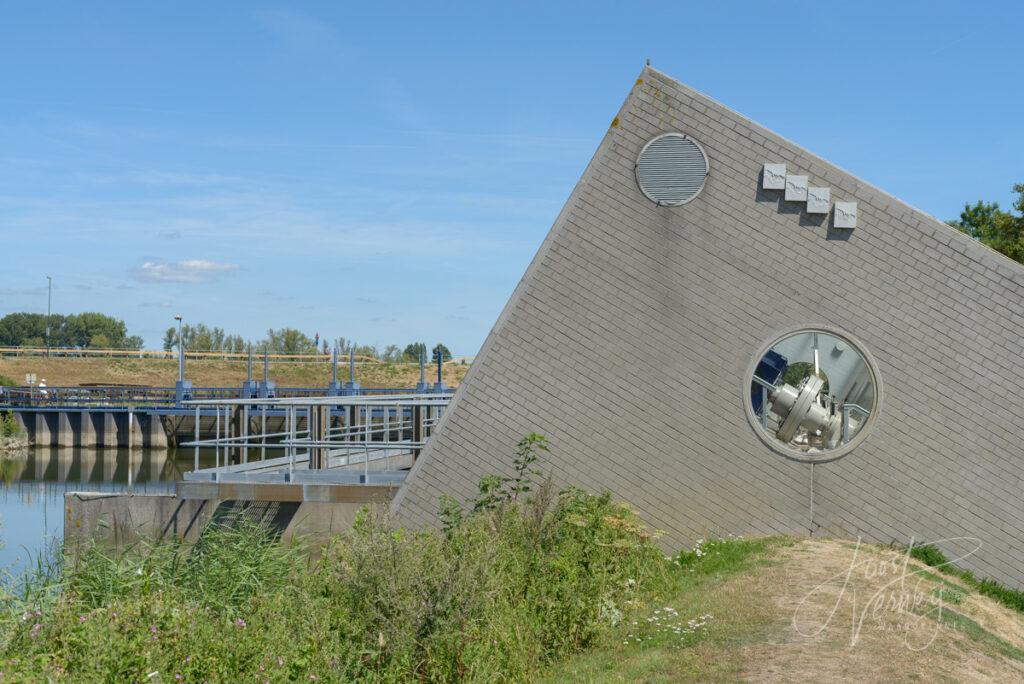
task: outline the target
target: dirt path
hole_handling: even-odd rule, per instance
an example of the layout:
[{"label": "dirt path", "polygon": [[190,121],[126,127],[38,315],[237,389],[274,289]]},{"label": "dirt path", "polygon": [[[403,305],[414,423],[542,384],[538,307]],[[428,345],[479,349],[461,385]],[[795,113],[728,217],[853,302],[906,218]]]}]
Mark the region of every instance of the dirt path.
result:
[{"label": "dirt path", "polygon": [[775,617],[769,637],[745,645],[733,654],[742,660],[741,679],[749,681],[1024,681],[1024,620],[1022,616],[937,575],[895,551],[830,540],[809,540],[778,550],[777,563],[760,570],[757,578],[741,577],[731,581],[755,588],[751,598]]}]

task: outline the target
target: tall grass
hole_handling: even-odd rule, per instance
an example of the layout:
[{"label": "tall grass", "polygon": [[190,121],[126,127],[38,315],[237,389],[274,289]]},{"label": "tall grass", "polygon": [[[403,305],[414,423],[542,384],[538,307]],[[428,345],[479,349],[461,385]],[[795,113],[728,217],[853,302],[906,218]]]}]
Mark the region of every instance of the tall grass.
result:
[{"label": "tall grass", "polygon": [[971,571],[956,567],[938,547],[932,544],[918,544],[910,547],[909,552],[913,558],[946,574],[957,578],[980,593],[989,597],[1006,607],[1024,614],[1024,591],[1010,588],[992,579],[986,578],[979,578]]},{"label": "tall grass", "polygon": [[606,494],[595,495],[576,490],[559,491],[531,480],[543,439],[532,435],[517,447],[516,476],[482,483],[480,497],[465,510],[448,500],[444,530],[396,530],[380,511],[364,509],[351,530],[314,551],[278,543],[267,529],[249,523],[208,529],[193,549],[174,543],[141,544],[115,555],[97,547],[85,549],[58,572],[40,575],[37,585],[7,599],[9,608],[0,627],[0,666],[5,680],[110,681],[523,681],[531,678],[543,665],[595,645],[628,614],[645,609],[684,578],[681,564],[667,560],[632,511]]}]

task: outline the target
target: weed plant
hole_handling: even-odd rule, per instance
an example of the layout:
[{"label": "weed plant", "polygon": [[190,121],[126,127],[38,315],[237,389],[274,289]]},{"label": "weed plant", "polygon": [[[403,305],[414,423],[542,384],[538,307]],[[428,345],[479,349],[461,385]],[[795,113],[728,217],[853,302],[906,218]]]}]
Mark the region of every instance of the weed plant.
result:
[{"label": "weed plant", "polygon": [[208,528],[193,548],[172,542],[141,544],[116,554],[97,546],[80,549],[60,567],[44,567],[31,580],[7,588],[0,617],[0,668],[4,681],[372,681],[522,681],[531,679],[546,664],[587,649],[612,633],[625,617],[649,610],[685,577],[678,559],[667,559],[652,542],[652,534],[629,508],[612,500],[610,494],[591,494],[575,489],[556,491],[549,482],[538,482],[536,462],[547,445],[540,435],[529,435],[517,447],[512,477],[485,478],[478,497],[464,507],[450,498],[442,502],[442,529],[412,530],[394,528],[381,510],[363,509],[352,529],[316,549],[280,543],[267,529],[251,523]]}]

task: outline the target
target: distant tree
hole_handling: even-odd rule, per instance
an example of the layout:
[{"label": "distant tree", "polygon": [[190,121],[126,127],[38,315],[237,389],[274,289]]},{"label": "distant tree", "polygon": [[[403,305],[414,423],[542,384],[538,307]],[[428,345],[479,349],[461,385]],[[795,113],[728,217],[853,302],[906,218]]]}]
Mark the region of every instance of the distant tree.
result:
[{"label": "distant tree", "polygon": [[354,353],[357,356],[367,357],[376,359],[380,359],[380,353],[378,347],[375,345],[355,345],[350,348]]},{"label": "distant tree", "polygon": [[425,354],[427,348],[425,343],[421,342],[415,342],[417,343],[408,344],[405,348],[402,354],[406,360],[418,362],[420,358],[421,354]]},{"label": "distant tree", "polygon": [[[88,312],[69,315],[52,314],[49,319],[49,344],[54,347],[79,347],[96,346],[93,341],[104,342],[109,348],[141,348],[142,342],[141,338],[127,335],[127,327],[123,321],[100,313]],[[46,343],[47,317],[43,314],[21,313],[12,313],[0,320],[0,345],[11,346],[38,346]]]},{"label": "distant tree", "polygon": [[442,361],[448,361],[452,359],[452,354],[445,345],[439,343],[431,350],[431,359],[435,361],[439,352],[440,352],[442,356]]},{"label": "distant tree", "polygon": [[163,351],[171,351],[177,348],[177,338],[178,332],[176,327],[170,327],[164,332],[163,345]]},{"label": "distant tree", "polygon": [[127,340],[127,327],[123,321],[97,312],[85,312],[80,314],[70,315],[65,318],[62,334],[63,346],[100,347],[102,342],[108,348],[126,348]]},{"label": "distant tree", "polygon": [[227,351],[238,353],[242,353],[248,351],[249,344],[245,339],[238,335],[228,336],[225,342],[225,347]]},{"label": "distant tree", "polygon": [[[193,325],[187,324],[182,325],[182,337],[186,351],[191,351],[244,353],[248,347],[248,342],[239,335],[227,335],[222,328],[208,326],[202,323]],[[163,350],[172,351],[177,349],[178,328],[170,327],[164,332],[163,343]]]},{"label": "distant tree", "polygon": [[966,204],[958,220],[948,221],[950,225],[1014,260],[1024,263],[1024,184],[1016,184],[1013,188],[1018,197],[1014,204],[1017,215],[1000,209],[998,203],[987,203],[980,200],[973,205]]},{"label": "distant tree", "polygon": [[90,338],[88,347],[92,348],[101,349],[110,349],[112,345],[110,339],[103,333],[96,333]]},{"label": "distant tree", "polygon": [[381,359],[386,362],[392,363],[400,361],[403,356],[401,348],[394,344],[386,346],[381,356]]},{"label": "distant tree", "polygon": [[[21,313],[11,313],[0,319],[0,346],[26,346],[25,341],[34,338],[43,339],[46,331],[46,316],[41,314]],[[62,316],[58,318],[64,320]]]},{"label": "distant tree", "polygon": [[299,330],[290,328],[282,328],[277,330],[269,329],[263,344],[271,353],[297,354],[316,353],[316,347],[313,341]]},{"label": "distant tree", "polygon": [[338,350],[339,355],[348,355],[355,345],[355,342],[344,337],[339,337],[335,339],[334,345]]}]

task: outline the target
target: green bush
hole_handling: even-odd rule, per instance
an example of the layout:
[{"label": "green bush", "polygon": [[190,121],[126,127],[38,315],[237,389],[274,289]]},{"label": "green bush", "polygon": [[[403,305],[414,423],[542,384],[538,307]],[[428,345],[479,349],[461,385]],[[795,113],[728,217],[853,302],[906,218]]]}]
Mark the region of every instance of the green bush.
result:
[{"label": "green bush", "polygon": [[22,431],[21,427],[15,419],[12,411],[8,410],[6,413],[0,414],[0,437],[11,437],[20,435]]},{"label": "green bush", "polygon": [[910,552],[911,557],[929,566],[942,569],[947,569],[949,565],[949,560],[941,551],[938,547],[932,544],[924,544],[912,546]]},{"label": "green bush", "polygon": [[162,681],[410,681],[521,681],[531,678],[543,665],[593,645],[630,613],[643,610],[678,584],[681,566],[666,560],[634,513],[607,494],[593,495],[574,489],[558,492],[548,483],[534,482],[536,456],[547,444],[534,434],[518,444],[513,477],[488,480],[468,510],[448,499],[444,529],[411,531],[392,527],[380,511],[363,510],[352,528],[312,554],[278,543],[267,530],[250,525],[209,529],[193,549],[174,544],[141,545],[117,555],[87,547],[58,574],[44,573],[60,592],[29,588],[8,599],[7,619],[0,628],[0,671],[10,680],[143,681],[152,673]]},{"label": "green bush", "polygon": [[14,380],[7,376],[0,374],[0,386],[15,386],[18,384]]}]

